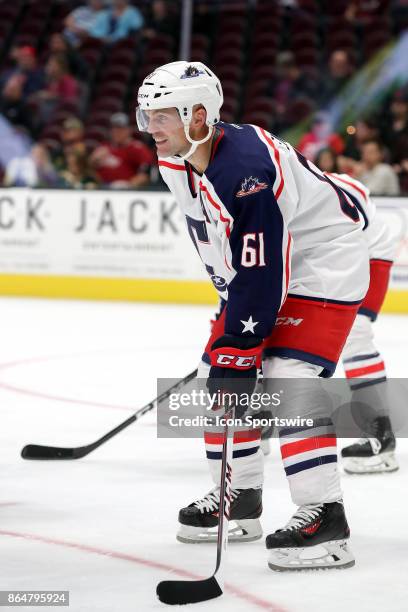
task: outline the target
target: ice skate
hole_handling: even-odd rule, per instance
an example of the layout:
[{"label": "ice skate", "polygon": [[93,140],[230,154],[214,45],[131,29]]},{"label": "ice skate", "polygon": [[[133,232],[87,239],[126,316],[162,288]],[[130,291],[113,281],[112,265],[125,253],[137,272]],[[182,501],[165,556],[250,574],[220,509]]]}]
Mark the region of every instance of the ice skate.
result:
[{"label": "ice skate", "polygon": [[[219,487],[216,487],[201,499],[180,510],[179,515],[180,528],[177,534],[177,539],[182,542],[187,543],[216,542],[217,538],[217,532],[219,505]],[[262,512],[262,489],[232,489],[231,512],[229,527],[229,541],[253,541],[262,538],[262,530],[259,518]]]},{"label": "ice skate", "polygon": [[362,438],[357,442],[342,449],[341,453],[345,472],[352,474],[373,474],[378,473],[393,472],[399,469],[395,456],[396,441],[392,429],[391,421],[388,417],[383,416],[375,419],[372,424],[371,429],[372,437],[368,437]]},{"label": "ice skate", "polygon": [[292,571],[326,569],[338,569],[352,567],[355,563],[354,558],[348,547],[348,540],[350,533],[344,511],[343,503],[340,501],[331,503],[311,504],[300,506],[285,527],[266,537],[266,546],[269,551],[268,565],[273,571]]}]

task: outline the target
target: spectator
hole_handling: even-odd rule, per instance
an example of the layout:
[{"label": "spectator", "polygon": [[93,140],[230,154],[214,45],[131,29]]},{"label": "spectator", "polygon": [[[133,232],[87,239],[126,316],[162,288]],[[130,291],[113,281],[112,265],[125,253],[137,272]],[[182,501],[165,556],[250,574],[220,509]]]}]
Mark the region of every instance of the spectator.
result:
[{"label": "spectator", "polygon": [[106,0],[87,0],[86,6],[79,6],[70,13],[68,15],[65,20],[65,28],[63,32],[64,38],[74,47],[78,47],[89,34],[96,22],[97,18],[106,5]]},{"label": "spectator", "polygon": [[91,173],[88,162],[88,157],[86,151],[74,148],[70,148],[66,155],[65,164],[67,168],[59,173],[60,178],[60,182],[59,186],[66,188],[81,189],[94,189],[97,185],[97,181],[93,173]]},{"label": "spectator", "polygon": [[266,91],[267,95],[273,97],[276,104],[276,110],[278,121],[282,118],[287,110],[288,104],[296,99],[304,97],[313,97],[314,93],[313,81],[303,72],[300,69],[296,63],[293,53],[289,51],[285,51],[278,55],[276,63],[277,75],[269,84]]},{"label": "spectator", "polygon": [[89,68],[85,61],[77,50],[71,46],[61,33],[56,33],[51,34],[49,45],[49,56],[56,55],[63,55],[67,61],[70,73],[79,79],[86,81],[89,75]]},{"label": "spectator", "polygon": [[327,148],[327,147],[320,150],[317,155],[314,163],[321,171],[331,173],[336,173],[339,171],[337,163],[337,156],[331,148]]},{"label": "spectator", "polygon": [[13,49],[13,56],[16,62],[16,66],[2,75],[0,79],[0,86],[2,90],[10,79],[20,84],[21,92],[20,100],[26,101],[30,96],[43,88],[45,84],[45,75],[44,70],[37,65],[37,57],[34,47],[28,46],[23,46]]},{"label": "spectator", "polygon": [[172,37],[178,25],[178,20],[176,14],[171,9],[167,0],[153,0],[151,4],[151,13],[147,21],[146,26],[143,31],[144,36],[147,38],[152,38],[157,34],[164,34]]},{"label": "spectator", "polygon": [[55,186],[57,181],[57,175],[50,160],[47,149],[43,145],[37,144],[31,148],[30,154],[23,157],[13,157],[7,165],[3,182],[5,186],[46,187]]},{"label": "spectator", "polygon": [[349,80],[353,73],[354,69],[350,61],[348,53],[344,50],[339,50],[333,51],[330,56],[328,64],[328,74],[324,75],[320,86],[319,103],[323,106],[327,104],[330,100],[336,96]]},{"label": "spectator", "polygon": [[22,126],[32,134],[34,127],[33,116],[29,109],[28,105],[33,96],[45,86],[45,74],[43,69],[38,67],[37,62],[36,52],[34,48],[29,46],[21,46],[12,49],[12,55],[16,65],[11,69],[4,72],[0,79],[0,111],[6,119],[15,125]]},{"label": "spectator", "polygon": [[111,188],[123,188],[140,187],[149,184],[149,174],[153,159],[150,149],[145,145],[137,141],[132,140],[128,117],[123,113],[117,113],[111,116],[111,141],[96,148],[91,156],[91,165],[95,170],[101,182]]},{"label": "spectator", "polygon": [[355,160],[361,159],[362,148],[363,144],[369,140],[375,140],[379,138],[379,119],[373,115],[372,117],[365,119],[362,118],[357,120],[354,131],[347,136],[344,154],[345,158],[351,158]]},{"label": "spectator", "polygon": [[344,149],[344,143],[342,139],[338,134],[331,131],[331,126],[328,117],[325,113],[321,112],[316,114],[311,127],[311,130],[303,136],[299,142],[298,147],[299,151],[308,158],[314,161],[319,151],[323,148],[329,147],[332,151],[338,155],[342,153]]},{"label": "spectator", "polygon": [[392,164],[397,164],[405,159],[408,160],[408,88],[397,90],[394,94],[391,102],[390,111],[390,116],[382,133],[382,138],[390,153],[390,160]]},{"label": "spectator", "polygon": [[60,130],[60,138],[61,144],[59,148],[53,151],[52,157],[54,165],[59,172],[66,169],[66,161],[68,153],[75,150],[76,152],[82,151],[85,155],[87,151],[84,138],[84,127],[82,122],[76,116],[72,116],[65,119]]},{"label": "spectator", "polygon": [[389,5],[389,0],[353,0],[345,3],[346,6],[344,15],[348,21],[350,21],[354,26],[359,25],[368,25],[376,18],[386,19],[387,10]]},{"label": "spectator", "polygon": [[69,72],[67,60],[63,54],[57,54],[51,56],[48,60],[46,67],[47,84],[46,88],[36,94],[35,98],[38,105],[39,120],[41,124],[45,124],[60,102],[79,102],[79,86],[77,81]]},{"label": "spectator", "polygon": [[61,135],[61,139],[62,145],[65,151],[66,151],[73,147],[77,150],[81,149],[85,151],[84,134],[84,127],[82,122],[76,117],[69,117],[62,123]]},{"label": "spectator", "polygon": [[361,163],[355,163],[354,169],[354,173],[359,180],[368,187],[372,195],[399,195],[400,191],[398,179],[397,175],[390,164],[383,163],[384,154],[382,144],[377,140],[370,140],[365,142],[362,148],[362,158]]},{"label": "spectator", "polygon": [[129,0],[112,0],[112,7],[106,10],[100,12],[97,16],[93,26],[89,32],[92,37],[104,39],[107,42],[115,42],[130,35],[143,27],[144,21],[141,12],[136,8],[129,5]]},{"label": "spectator", "polygon": [[211,37],[213,34],[218,22],[218,16],[216,6],[211,2],[205,1],[194,4],[193,19],[193,33]]}]

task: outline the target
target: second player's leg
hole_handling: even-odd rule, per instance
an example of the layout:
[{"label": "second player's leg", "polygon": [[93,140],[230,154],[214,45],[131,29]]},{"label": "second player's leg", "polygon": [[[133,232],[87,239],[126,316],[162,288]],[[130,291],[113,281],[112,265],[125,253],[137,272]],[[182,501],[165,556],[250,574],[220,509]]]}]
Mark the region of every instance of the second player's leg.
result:
[{"label": "second player's leg", "polygon": [[358,314],[343,351],[343,363],[346,375],[352,392],[352,410],[358,426],[365,434],[358,442],[345,447],[342,451],[343,464],[346,472],[354,474],[359,474],[389,472],[397,470],[398,466],[395,456],[395,437],[393,433],[390,417],[390,400],[388,396],[389,390],[387,382],[385,364],[382,356],[375,346],[372,322],[367,315]]}]

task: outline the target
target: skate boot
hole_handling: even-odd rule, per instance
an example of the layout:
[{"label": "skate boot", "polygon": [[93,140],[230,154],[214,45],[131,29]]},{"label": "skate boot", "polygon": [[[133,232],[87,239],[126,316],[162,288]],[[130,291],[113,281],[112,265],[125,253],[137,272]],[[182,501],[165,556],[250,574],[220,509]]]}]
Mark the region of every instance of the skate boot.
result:
[{"label": "skate boot", "polygon": [[[187,543],[216,542],[217,538],[218,515],[219,509],[219,487],[216,487],[201,499],[180,510],[179,515],[180,528],[177,535],[177,539],[182,542]],[[229,541],[253,541],[262,538],[262,530],[259,518],[262,512],[262,489],[232,489],[231,502],[231,517],[229,523]]]},{"label": "skate boot", "polygon": [[375,418],[370,428],[373,437],[369,437],[361,438],[358,442],[344,448],[341,452],[344,470],[350,474],[366,474],[392,472],[399,469],[395,456],[396,441],[392,430],[392,426],[389,418],[385,416]]},{"label": "skate boot", "polygon": [[348,547],[347,543],[350,533],[346,518],[342,501],[330,503],[301,505],[285,527],[266,537],[266,546],[269,551],[268,565],[273,570],[280,571],[309,570],[335,568],[348,568],[355,564],[354,558]]}]

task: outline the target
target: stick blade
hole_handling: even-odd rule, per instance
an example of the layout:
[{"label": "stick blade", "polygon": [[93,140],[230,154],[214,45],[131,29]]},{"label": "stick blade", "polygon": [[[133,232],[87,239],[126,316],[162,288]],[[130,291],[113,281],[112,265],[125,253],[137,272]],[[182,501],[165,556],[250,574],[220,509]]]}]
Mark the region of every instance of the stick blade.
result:
[{"label": "stick blade", "polygon": [[26,446],[22,449],[21,454],[22,458],[28,460],[67,460],[79,458],[82,455],[74,453],[76,449],[70,448],[54,447],[31,444]]},{"label": "stick blade", "polygon": [[215,576],[211,576],[210,578],[197,581],[162,581],[157,585],[156,592],[158,597],[161,602],[171,605],[182,605],[206,601],[221,596],[223,592]]}]

